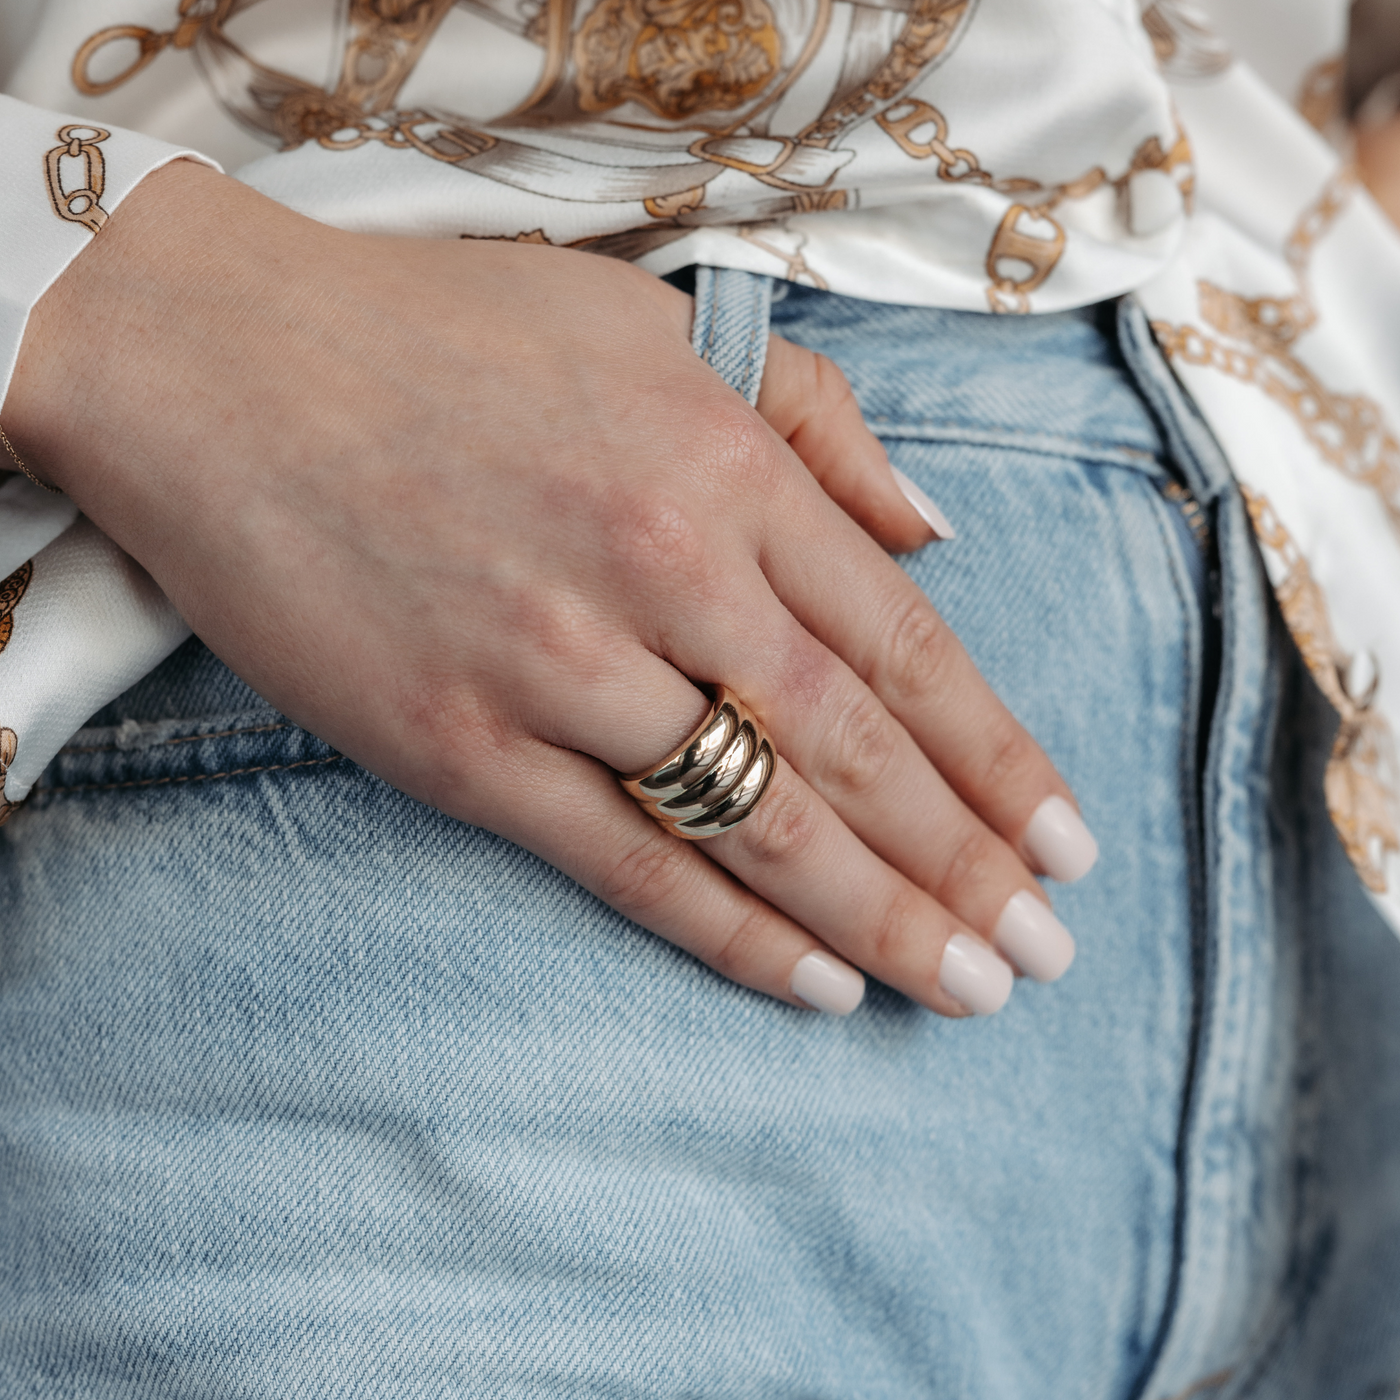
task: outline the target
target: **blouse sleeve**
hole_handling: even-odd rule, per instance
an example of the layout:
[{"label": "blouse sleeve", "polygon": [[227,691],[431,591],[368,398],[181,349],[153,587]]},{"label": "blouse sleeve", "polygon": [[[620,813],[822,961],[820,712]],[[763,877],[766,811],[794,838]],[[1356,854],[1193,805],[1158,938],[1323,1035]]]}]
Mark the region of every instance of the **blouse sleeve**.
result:
[{"label": "blouse sleeve", "polygon": [[[189,635],[188,628],[147,574],[78,512],[67,498],[46,493],[21,475],[0,476],[0,823],[22,802],[55,753],[91,714],[143,676]],[[108,217],[145,175],[177,158],[207,158],[132,131],[99,126],[0,95],[0,419],[30,312],[49,286],[100,232]]]}]

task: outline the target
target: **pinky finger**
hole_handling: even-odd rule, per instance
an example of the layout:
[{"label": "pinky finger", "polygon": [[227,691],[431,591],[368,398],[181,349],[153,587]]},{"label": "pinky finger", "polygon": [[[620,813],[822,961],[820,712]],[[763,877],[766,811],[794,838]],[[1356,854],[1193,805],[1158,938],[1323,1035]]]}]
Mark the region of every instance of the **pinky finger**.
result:
[{"label": "pinky finger", "polygon": [[831,359],[776,336],[771,336],[757,408],[761,415],[790,445],[828,496],[884,547],[900,553],[916,549],[934,540],[952,540],[956,532],[933,501],[915,484],[891,466],[884,448],[867,426],[849,381]]},{"label": "pinky finger", "polygon": [[[864,997],[864,976],[797,924],[752,893],[693,844],[670,835],[644,813],[597,760],[539,741],[529,741],[520,750],[509,777],[515,791],[552,793],[552,801],[513,809],[507,822],[489,822],[498,833],[534,852],[633,921],[698,958],[725,978],[789,1003],[843,1016],[856,1009]],[[559,811],[575,813],[579,819],[560,823]]]}]

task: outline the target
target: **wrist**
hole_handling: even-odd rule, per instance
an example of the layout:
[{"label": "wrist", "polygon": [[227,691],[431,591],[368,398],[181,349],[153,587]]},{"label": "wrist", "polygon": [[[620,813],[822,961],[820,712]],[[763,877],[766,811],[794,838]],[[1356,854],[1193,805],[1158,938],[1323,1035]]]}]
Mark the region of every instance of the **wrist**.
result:
[{"label": "wrist", "polygon": [[295,217],[225,176],[195,162],[179,160],[152,172],[134,188],[91,242],[52,285],[31,312],[0,421],[32,474],[83,501],[136,445],[130,429],[144,415],[160,412],[162,361],[168,353],[178,354],[179,328],[223,283],[237,282],[239,264],[248,260],[237,231],[250,203],[265,218],[264,204],[287,218]]}]

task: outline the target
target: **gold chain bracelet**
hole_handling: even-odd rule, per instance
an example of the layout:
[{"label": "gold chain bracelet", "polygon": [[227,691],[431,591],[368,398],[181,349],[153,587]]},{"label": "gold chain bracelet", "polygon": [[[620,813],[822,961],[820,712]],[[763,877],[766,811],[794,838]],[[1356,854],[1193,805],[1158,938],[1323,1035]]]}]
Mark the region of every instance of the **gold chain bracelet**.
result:
[{"label": "gold chain bracelet", "polygon": [[55,494],[64,494],[61,489],[44,482],[33,473],[20,457],[5,432],[0,427],[0,441],[21,473],[32,482],[48,492]]}]

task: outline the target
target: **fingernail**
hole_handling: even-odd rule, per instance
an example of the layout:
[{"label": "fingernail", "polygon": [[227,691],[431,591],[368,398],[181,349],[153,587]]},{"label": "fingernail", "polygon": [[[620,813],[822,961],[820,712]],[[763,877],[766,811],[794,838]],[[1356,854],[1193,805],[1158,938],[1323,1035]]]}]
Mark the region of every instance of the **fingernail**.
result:
[{"label": "fingernail", "polygon": [[972,937],[960,933],[952,936],[945,947],[939,975],[940,986],[944,992],[976,1015],[992,1015],[1003,1007],[1011,992],[1014,979],[1011,967],[989,948]]},{"label": "fingernail", "polygon": [[1078,880],[1094,866],[1099,854],[1098,843],[1073,807],[1064,798],[1053,796],[1044,800],[1036,810],[1026,830],[1023,840],[1024,848],[1038,868],[1057,882],[1068,883]]},{"label": "fingernail", "polygon": [[944,515],[929,497],[910,479],[896,468],[892,467],[893,475],[902,493],[939,540],[949,541],[956,538],[956,532]]},{"label": "fingernail", "polygon": [[1021,890],[1011,897],[998,919],[993,934],[993,940],[997,948],[1017,965],[1023,973],[1042,983],[1054,982],[1066,972],[1075,957],[1075,944],[1071,935],[1046,904],[1029,891]]},{"label": "fingernail", "polygon": [[861,973],[846,963],[824,952],[814,951],[800,959],[793,971],[790,983],[791,992],[813,1008],[833,1015],[844,1016],[855,1010],[864,998],[865,980]]}]

